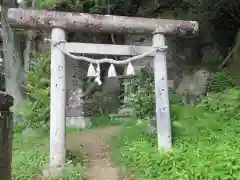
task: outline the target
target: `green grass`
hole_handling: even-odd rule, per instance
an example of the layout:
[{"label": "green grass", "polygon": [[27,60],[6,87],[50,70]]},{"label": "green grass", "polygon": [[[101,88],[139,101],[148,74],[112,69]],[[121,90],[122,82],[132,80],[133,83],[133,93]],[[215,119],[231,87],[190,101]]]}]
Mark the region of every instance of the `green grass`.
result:
[{"label": "green grass", "polygon": [[146,124],[137,124],[133,122],[123,125],[120,134],[112,139],[110,144],[113,156],[118,163],[123,169],[127,169],[129,174],[133,175],[135,180],[175,180],[204,179],[216,177],[235,179],[240,179],[240,119],[236,119],[234,118],[226,120],[221,114],[207,111],[200,108],[175,106],[177,107],[173,107],[172,118],[174,119],[173,124],[173,141],[174,147],[171,152],[159,152],[156,143],[156,138],[146,134]]},{"label": "green grass", "polygon": [[120,125],[122,122],[114,118],[110,118],[107,116],[101,116],[97,117],[93,117],[91,121],[92,121],[92,125],[91,129],[94,128],[99,128],[111,125]]},{"label": "green grass", "polygon": [[[48,164],[49,158],[49,140],[48,133],[39,130],[34,132],[27,131],[23,131],[23,133],[15,133],[13,141],[13,163],[12,161],[13,176],[15,180],[32,180],[32,177],[40,175],[42,169],[44,165]],[[81,180],[83,172],[83,158],[79,152],[68,152],[68,158],[72,160],[74,165],[65,169],[60,177],[62,180],[66,179],[67,180],[76,179]]]},{"label": "green grass", "polygon": [[[33,131],[25,130],[23,129],[26,127],[20,124],[16,126],[14,130],[13,149],[13,160],[12,164],[13,170],[13,176],[17,180],[31,180],[32,177],[40,175],[42,169],[49,161],[49,133],[45,132],[42,130]],[[68,158],[73,161],[74,167],[66,168],[61,177],[63,179],[69,179],[67,180],[76,179],[81,180],[83,172],[83,165],[86,161],[79,151],[74,150],[74,152],[68,152]],[[119,121],[109,119],[108,117],[95,117],[92,119],[93,125],[90,129],[96,128],[119,124]],[[83,131],[77,128],[76,128],[67,128],[66,131],[67,134],[72,133]]]}]

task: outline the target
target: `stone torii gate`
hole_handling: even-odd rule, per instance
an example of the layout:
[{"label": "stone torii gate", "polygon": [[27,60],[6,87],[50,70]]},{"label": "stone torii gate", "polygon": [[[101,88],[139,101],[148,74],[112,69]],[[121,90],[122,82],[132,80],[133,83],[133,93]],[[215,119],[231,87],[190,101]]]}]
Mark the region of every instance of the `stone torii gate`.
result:
[{"label": "stone torii gate", "polygon": [[[65,54],[91,54],[114,55],[129,56],[143,54],[154,57],[155,94],[156,96],[156,110],[158,145],[159,149],[172,149],[171,126],[169,108],[166,57],[164,50],[165,44],[165,35],[170,36],[193,37],[198,32],[198,23],[194,21],[171,20],[165,19],[143,18],[118,16],[77,13],[49,11],[34,10],[26,9],[12,8],[8,10],[8,19],[11,26],[15,28],[51,30],[51,41],[58,43],[58,47],[52,43],[51,50],[51,89],[50,142],[50,167],[58,167],[64,165],[66,158],[65,128],[66,128],[65,116],[66,94],[65,90],[66,86],[65,59]],[[78,43],[70,43],[66,42],[66,31],[78,31],[106,33],[143,34],[153,34],[153,46],[134,46],[121,45]],[[119,64],[111,61],[108,63]]]}]

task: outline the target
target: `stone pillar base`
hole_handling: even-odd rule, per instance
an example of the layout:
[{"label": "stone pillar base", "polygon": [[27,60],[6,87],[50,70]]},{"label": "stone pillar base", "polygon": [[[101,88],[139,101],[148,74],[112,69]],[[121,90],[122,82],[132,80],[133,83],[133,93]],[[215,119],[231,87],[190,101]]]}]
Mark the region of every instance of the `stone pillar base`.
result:
[{"label": "stone pillar base", "polygon": [[64,166],[56,167],[49,167],[51,166],[47,164],[46,166],[45,164],[42,170],[42,173],[43,177],[48,178],[57,178],[62,175],[62,173],[66,167],[67,168],[73,166],[72,164],[65,164]]}]

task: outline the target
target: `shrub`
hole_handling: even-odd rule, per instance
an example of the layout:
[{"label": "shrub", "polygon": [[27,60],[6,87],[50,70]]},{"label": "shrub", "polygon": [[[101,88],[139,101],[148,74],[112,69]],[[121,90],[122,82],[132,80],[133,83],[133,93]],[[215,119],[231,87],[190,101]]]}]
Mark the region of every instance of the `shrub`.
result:
[{"label": "shrub", "polygon": [[[155,108],[154,110],[155,102],[154,83],[154,77],[153,72],[150,67],[145,67],[147,68],[142,69],[140,73],[136,75],[138,76],[137,77],[134,81],[133,80],[131,85],[133,90],[134,89],[137,91],[133,92],[135,93],[129,94],[129,100],[128,104],[133,107],[137,118],[142,119],[146,119],[146,117],[154,117],[155,115]],[[147,107],[146,105],[147,103]]]},{"label": "shrub", "polygon": [[[150,67],[145,67],[147,68],[143,68],[139,74],[137,74],[137,78],[133,81],[132,85],[134,89],[137,89],[135,93],[131,94],[128,103],[133,107],[136,117],[141,120],[148,120],[150,124],[154,126],[156,125],[155,121],[155,91],[154,74],[153,69]],[[180,102],[179,97],[174,90],[169,90],[169,98],[170,104],[173,103],[178,103]]]},{"label": "shrub", "polygon": [[[136,78],[135,82],[131,85],[134,86],[136,90],[138,86],[138,90],[133,94],[131,94],[130,102],[129,103],[134,108],[137,118],[142,119],[154,119],[155,117],[155,101],[154,80],[154,75],[152,69],[149,67],[147,67],[141,70],[143,71],[137,75],[137,80]],[[234,87],[234,84],[231,77],[229,73],[222,71],[224,72],[218,72],[214,74],[208,88],[208,91],[212,93],[218,92],[222,92],[228,88],[230,88]],[[170,104],[175,103],[180,103],[180,101],[179,97],[174,90],[170,90],[169,92],[169,96]],[[213,96],[209,96],[210,99]]]},{"label": "shrub", "polygon": [[[157,146],[156,137],[146,133],[147,126],[144,121],[142,124],[131,123],[123,126],[120,134],[112,139],[111,149],[118,162],[132,174],[134,179],[141,180],[160,180],[167,179],[171,180],[180,179],[186,180],[191,179],[212,179],[217,178],[226,179],[224,178],[237,179],[240,177],[240,138],[239,134],[240,124],[240,115],[239,111],[240,101],[240,90],[231,83],[231,79],[227,76],[225,72],[221,72],[214,75],[213,82],[210,87],[210,91],[201,101],[197,106],[183,106],[174,101],[171,101],[171,115],[173,131],[173,141],[174,147],[172,151],[168,152],[159,152]],[[151,102],[154,97],[153,86],[150,86],[145,82],[147,88],[135,94],[134,104],[136,113],[139,118],[154,117],[155,105]]]},{"label": "shrub", "polygon": [[[117,157],[117,161],[124,167],[128,169],[135,179],[140,180],[160,180],[167,179],[171,180],[180,179],[200,179],[209,178],[211,179],[220,177],[222,179],[228,178],[237,180],[240,176],[240,144],[239,146],[240,139],[239,135],[240,123],[240,119],[239,112],[237,116],[232,116],[235,111],[239,109],[236,104],[239,97],[240,91],[236,89],[230,89],[221,99],[213,109],[206,110],[205,100],[199,107],[181,106],[177,104],[173,104],[171,108],[173,125],[173,139],[174,147],[172,151],[168,152],[159,152],[156,143],[156,137],[150,136],[146,134],[146,125],[142,124],[138,125],[134,124],[126,125],[122,128],[121,133],[113,139],[112,146],[113,154]],[[217,107],[225,107],[226,105],[231,114],[225,112],[213,110]],[[210,103],[213,99],[209,99]]]},{"label": "shrub", "polygon": [[234,87],[233,79],[232,78],[228,72],[222,71],[220,72],[218,72],[214,74],[211,82],[209,86],[208,90],[212,92],[222,92],[228,88]]},{"label": "shrub", "polygon": [[196,106],[199,107],[200,107],[212,112],[221,114],[222,118],[226,119],[224,120],[230,119],[234,119],[240,118],[239,107],[240,109],[240,92],[239,88],[230,88],[230,89],[223,91],[225,92],[215,93],[208,93],[208,95],[204,98],[202,99],[201,103]]},{"label": "shrub", "polygon": [[24,120],[28,127],[35,128],[41,127],[42,128],[48,128],[49,126],[50,106],[49,102],[50,94],[50,87],[49,83],[50,75],[50,54],[39,54],[34,61],[30,64],[29,68],[29,72],[27,73],[28,93],[28,99],[21,109],[17,110],[17,114],[18,113],[23,116]]}]

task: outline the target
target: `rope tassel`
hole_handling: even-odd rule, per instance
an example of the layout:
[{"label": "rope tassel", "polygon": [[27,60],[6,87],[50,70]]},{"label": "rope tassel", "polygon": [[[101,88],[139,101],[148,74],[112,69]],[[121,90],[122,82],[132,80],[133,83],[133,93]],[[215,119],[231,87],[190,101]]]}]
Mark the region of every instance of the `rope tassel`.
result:
[{"label": "rope tassel", "polygon": [[102,85],[102,82],[98,76],[95,78],[95,81],[99,86]]},{"label": "rope tassel", "polygon": [[96,70],[96,74],[95,83],[96,81],[99,86],[102,84],[101,78],[101,74],[100,65],[98,62]]},{"label": "rope tassel", "polygon": [[97,73],[92,63],[90,63],[87,74],[87,77],[96,77]]},{"label": "rope tassel", "polygon": [[113,64],[111,64],[109,68],[108,75],[108,77],[116,77],[117,76],[115,68]]},{"label": "rope tassel", "polygon": [[126,72],[126,75],[131,76],[131,75],[135,75],[135,71],[133,66],[131,62],[129,63],[128,64]]}]

